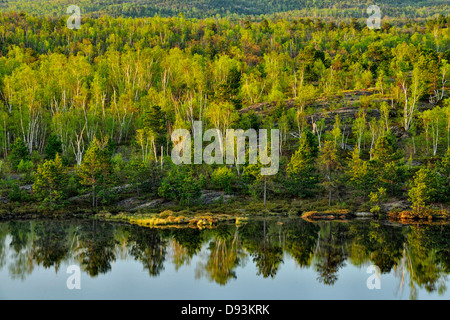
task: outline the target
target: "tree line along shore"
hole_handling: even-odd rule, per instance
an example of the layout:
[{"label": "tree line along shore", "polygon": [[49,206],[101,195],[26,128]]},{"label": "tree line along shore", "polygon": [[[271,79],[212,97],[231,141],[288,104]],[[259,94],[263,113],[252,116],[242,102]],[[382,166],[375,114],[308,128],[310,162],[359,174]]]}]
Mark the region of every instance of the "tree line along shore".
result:
[{"label": "tree line along shore", "polygon": [[[206,213],[259,214],[263,212],[304,215],[311,218],[361,212],[401,219],[447,219],[450,193],[450,101],[448,94],[450,79],[450,41],[449,18],[444,16],[396,25],[392,19],[379,30],[370,30],[356,19],[348,23],[307,19],[265,19],[258,21],[222,18],[188,19],[183,17],[125,18],[102,17],[84,19],[80,30],[67,29],[64,18],[35,17],[22,13],[0,13],[0,215],[5,218],[99,213],[140,212],[158,214],[165,210]],[[174,165],[170,156],[172,148],[171,133],[179,128],[191,131],[195,121],[224,133],[228,129],[278,129],[280,133],[280,170],[276,176],[260,176],[261,164],[227,165]]]}]

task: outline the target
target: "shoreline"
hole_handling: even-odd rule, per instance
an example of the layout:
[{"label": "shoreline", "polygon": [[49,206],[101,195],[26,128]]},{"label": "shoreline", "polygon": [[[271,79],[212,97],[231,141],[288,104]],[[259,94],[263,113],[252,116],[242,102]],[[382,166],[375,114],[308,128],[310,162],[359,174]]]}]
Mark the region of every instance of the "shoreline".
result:
[{"label": "shoreline", "polygon": [[196,206],[186,208],[178,205],[160,206],[146,210],[136,211],[126,210],[117,206],[107,206],[95,209],[85,206],[71,205],[51,211],[41,208],[35,203],[4,204],[0,206],[0,222],[5,222],[17,220],[30,220],[49,219],[54,220],[77,219],[97,219],[103,221],[111,221],[122,222],[149,227],[167,227],[186,226],[203,228],[214,227],[223,222],[244,223],[249,219],[265,217],[300,218],[309,222],[351,222],[355,220],[361,220],[386,221],[403,224],[421,224],[448,223],[450,217],[446,209],[428,209],[418,215],[411,210],[395,209],[388,212],[373,213],[369,211],[364,211],[352,209],[333,208],[304,211],[294,201],[287,205],[285,201],[279,201],[269,202],[265,208],[263,204],[252,201],[235,201],[229,204],[215,204]]}]

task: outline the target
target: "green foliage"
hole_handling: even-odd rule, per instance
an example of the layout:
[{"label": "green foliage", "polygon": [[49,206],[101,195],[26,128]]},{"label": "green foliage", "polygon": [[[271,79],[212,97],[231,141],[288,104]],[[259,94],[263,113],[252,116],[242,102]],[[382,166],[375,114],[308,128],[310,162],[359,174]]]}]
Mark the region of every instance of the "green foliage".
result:
[{"label": "green foliage", "polygon": [[167,117],[166,113],[162,110],[160,106],[154,105],[146,110],[143,115],[142,124],[144,128],[149,128],[156,136],[155,142],[159,145],[165,145],[167,141]]},{"label": "green foliage", "polygon": [[391,134],[386,134],[388,135],[383,135],[378,138],[375,144],[373,155],[374,160],[384,164],[401,159],[403,155],[396,145],[396,137]]},{"label": "green foliage", "polygon": [[192,205],[196,203],[199,199],[201,195],[201,181],[193,175],[192,169],[185,166],[173,166],[166,175],[163,179],[160,187],[158,191],[159,196],[169,200],[176,200],[185,205]]},{"label": "green foliage", "polygon": [[[35,169],[42,163],[41,157],[52,161],[58,152],[70,171],[75,167],[78,176],[69,178],[70,196],[88,191],[92,194],[94,208],[100,201],[107,202],[111,187],[129,183],[139,195],[152,196],[157,194],[165,174],[164,189],[169,197],[189,203],[196,198],[196,183],[192,191],[178,186],[174,192],[168,181],[175,180],[165,158],[161,169],[160,159],[169,156],[171,147],[170,135],[177,127],[193,131],[193,120],[202,119],[203,129],[216,128],[223,132],[230,128],[248,129],[279,128],[282,134],[282,165],[277,176],[264,179],[259,173],[260,165],[248,165],[237,168],[240,176],[235,179],[224,168],[212,173],[201,167],[193,167],[190,174],[183,173],[181,179],[191,176],[199,178],[198,184],[260,196],[266,185],[274,197],[301,197],[322,196],[322,186],[346,196],[362,194],[365,202],[369,194],[383,188],[391,195],[404,199],[408,196],[405,183],[417,168],[415,162],[421,164],[427,161],[436,173],[431,182],[436,190],[429,201],[447,203],[449,191],[446,151],[450,142],[450,122],[446,84],[449,80],[448,65],[450,48],[447,17],[411,20],[404,18],[390,18],[388,12],[395,12],[401,6],[405,16],[429,16],[430,12],[410,1],[398,6],[391,0],[381,1],[390,5],[381,9],[386,18],[381,31],[368,30],[353,4],[344,3],[349,16],[335,20],[300,18],[311,6],[318,7],[317,15],[330,16],[325,2],[299,1],[270,2],[259,0],[248,6],[222,6],[222,2],[203,0],[188,5],[185,0],[155,5],[147,1],[131,6],[129,0],[118,3],[80,0],[84,10],[82,28],[73,32],[66,27],[67,17],[43,17],[14,13],[0,14],[3,44],[0,48],[0,89],[2,96],[0,115],[0,153],[10,161],[2,163],[1,173],[6,179],[15,169],[30,183]],[[33,4],[33,14],[52,12],[66,4],[65,0],[51,3],[38,1]],[[29,1],[5,2],[0,10],[31,8]],[[272,15],[241,19],[235,16],[246,12],[277,13]],[[111,138],[93,152],[92,139],[106,135]],[[188,16],[201,17],[222,12],[222,17],[189,20],[178,14],[181,10]],[[446,12],[448,5],[440,0],[431,12]],[[293,149],[297,133],[302,133],[298,150]],[[113,17],[155,15],[155,17],[127,19]],[[405,153],[411,160],[408,172],[403,161]],[[281,14],[296,5],[301,11]],[[432,110],[423,112],[422,106],[428,101]],[[350,148],[358,149],[359,154],[348,155]],[[355,116],[355,106],[361,106],[360,114]],[[338,168],[337,164],[346,167],[344,175]],[[320,139],[320,157],[316,139]],[[334,146],[325,143],[326,139],[333,141]],[[139,161],[133,159],[139,153]]]},{"label": "green foliage", "polygon": [[67,168],[63,165],[58,152],[55,156],[54,160],[46,160],[43,164],[39,166],[35,175],[35,180],[33,186],[33,190],[38,200],[41,201],[42,206],[50,209],[54,209],[61,205],[66,197],[66,191],[68,183],[68,177]]},{"label": "green foliage", "polygon": [[329,195],[329,206],[331,206],[332,196],[332,192],[336,187],[334,176],[336,171],[342,168],[339,160],[338,151],[333,141],[327,140],[322,148],[318,159],[318,163],[319,169],[323,172],[324,178],[322,183],[325,188],[328,189]]},{"label": "green foliage", "polygon": [[[112,0],[80,0],[76,3],[82,10],[83,15],[90,16],[98,16],[107,15],[119,17],[150,17],[154,16],[175,17],[180,15],[187,18],[224,17],[241,17],[267,15],[295,16],[310,17],[312,9],[318,17],[349,17],[349,27],[358,31],[363,29],[356,19],[361,17],[361,9],[358,2],[350,1],[342,1],[339,13],[332,9],[335,2],[328,0],[317,1],[311,0],[270,1],[264,0],[199,0],[195,1],[181,0],[170,0],[156,3],[152,0],[140,0],[138,4],[131,0],[116,1]],[[390,0],[380,0],[376,3],[382,8],[383,14],[390,17],[426,17],[448,13],[448,4],[445,0],[423,1],[416,1],[408,0],[401,2]],[[14,11],[19,12],[24,11],[38,15],[53,16],[59,16],[65,14],[67,8],[72,2],[65,0],[54,2],[43,0],[17,0],[3,2],[0,11]],[[263,31],[270,31],[271,25],[268,20],[263,19],[259,28]],[[310,22],[320,30],[325,29],[325,23],[320,21]],[[445,25],[446,20],[444,16],[436,21],[436,25]],[[209,30],[214,34],[219,28],[213,23]],[[382,24],[385,30],[389,28],[386,24]],[[247,25],[246,29],[250,29],[251,25]]]},{"label": "green foliage", "polygon": [[387,199],[386,193],[386,189],[382,188],[379,188],[377,192],[371,192],[369,196],[370,198],[370,202],[369,202],[372,207],[370,210],[371,212],[375,213],[379,213],[380,211],[380,205],[386,201]]},{"label": "green foliage", "polygon": [[57,135],[53,134],[47,139],[47,144],[44,150],[45,155],[45,159],[49,160],[50,159],[54,159],[57,153],[58,154],[62,155],[62,143],[59,139]]},{"label": "green foliage", "polygon": [[358,192],[365,196],[370,192],[375,184],[376,178],[371,170],[370,171],[369,162],[361,159],[359,153],[358,149],[355,149],[352,154],[352,158],[348,161],[348,169],[346,173],[349,178],[350,185]]},{"label": "green foliage", "polygon": [[30,160],[30,156],[28,150],[28,149],[24,141],[23,141],[19,136],[15,141],[11,148],[11,152],[9,156],[9,161],[12,165],[14,169],[18,169],[17,168],[21,161],[26,161]]},{"label": "green foliage", "polygon": [[11,174],[11,169],[8,162],[3,160],[0,160],[0,178],[3,179]]},{"label": "green foliage", "polygon": [[2,189],[6,194],[7,197],[8,195],[9,200],[13,202],[26,202],[31,200],[31,199],[26,190],[20,188],[20,187],[15,181],[7,180],[2,179],[0,182],[0,185]]},{"label": "green foliage", "polygon": [[32,183],[33,181],[34,165],[32,161],[30,160],[26,160],[28,161],[21,160],[18,166],[17,167],[17,172],[23,174],[25,174],[24,175],[23,179],[25,183]]},{"label": "green foliage", "polygon": [[378,138],[373,151],[373,158],[369,163],[369,167],[374,177],[374,186],[383,187],[391,191],[391,194],[394,195],[402,190],[402,186],[406,179],[406,167],[403,158],[403,152],[399,150],[396,144],[396,140],[393,135],[387,134]]},{"label": "green foliage", "polygon": [[448,188],[448,177],[443,176],[438,170],[429,168],[421,168],[414,176],[412,180],[410,181],[408,191],[409,198],[412,203],[412,207],[415,212],[418,213],[427,208],[430,204],[440,202],[448,202],[449,197],[447,192],[445,193]]},{"label": "green foliage", "polygon": [[25,190],[21,190],[19,186],[17,184],[13,183],[11,186],[10,190],[8,194],[8,198],[13,202],[25,202],[30,200],[30,198],[26,191]]},{"label": "green foliage", "polygon": [[408,193],[410,201],[412,202],[412,208],[418,215],[423,210],[427,208],[429,204],[431,199],[431,194],[436,191],[431,188],[430,183],[431,171],[425,168],[421,168],[415,175],[413,180],[410,184]]},{"label": "green foliage", "polygon": [[92,207],[98,207],[98,200],[107,201],[107,188],[110,186],[112,178],[112,168],[110,155],[110,151],[107,147],[107,141],[100,141],[95,138],[91,143],[83,158],[81,165],[77,169],[77,175],[80,180],[80,184],[87,187],[86,191],[91,192],[92,202]]},{"label": "green foliage", "polygon": [[233,103],[235,109],[238,110],[242,108],[242,100],[239,95],[241,86],[241,71],[234,65],[229,71],[225,81],[220,84],[219,85],[215,93],[216,97],[221,101],[229,101]]},{"label": "green foliage", "polygon": [[227,193],[231,193],[232,189],[232,185],[236,178],[235,174],[231,169],[224,166],[218,168],[212,173],[211,180],[211,185],[215,187],[217,187]]},{"label": "green foliage", "polygon": [[140,193],[140,187],[141,189],[143,183],[149,179],[148,174],[148,169],[146,163],[139,159],[133,159],[127,163],[125,167],[125,175],[127,178],[130,184],[135,188],[138,195],[139,197]]},{"label": "green foliage", "polygon": [[318,173],[315,164],[318,154],[318,142],[316,137],[308,130],[304,130],[300,139],[300,145],[298,149],[292,157],[287,167],[287,172],[288,178],[287,183],[287,187],[290,193],[296,196],[307,197],[312,195],[319,181]]}]

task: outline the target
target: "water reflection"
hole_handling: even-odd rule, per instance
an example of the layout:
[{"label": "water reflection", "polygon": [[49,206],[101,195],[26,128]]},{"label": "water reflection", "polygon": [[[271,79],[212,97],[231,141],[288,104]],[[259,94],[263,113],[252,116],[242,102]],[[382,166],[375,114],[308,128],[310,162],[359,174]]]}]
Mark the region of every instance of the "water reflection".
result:
[{"label": "water reflection", "polygon": [[13,221],[0,224],[0,271],[6,267],[10,278],[25,280],[37,266],[58,271],[63,264],[78,264],[83,272],[91,277],[111,272],[114,261],[131,258],[139,262],[150,277],[160,277],[169,263],[176,270],[190,265],[195,257],[195,276],[224,286],[238,278],[237,271],[239,267],[252,266],[259,277],[275,279],[287,258],[293,259],[300,269],[311,268],[315,273],[317,282],[327,286],[334,286],[339,280],[341,270],[347,265],[362,267],[374,264],[379,267],[382,274],[393,274],[398,280],[398,291],[402,292],[408,286],[411,300],[417,298],[418,290],[441,293],[445,293],[450,263],[449,225],[396,226],[374,221],[357,221],[349,223],[311,223],[298,219],[261,219],[251,221],[239,228],[233,225],[222,225],[212,230],[187,229],[153,229],[95,221]]}]

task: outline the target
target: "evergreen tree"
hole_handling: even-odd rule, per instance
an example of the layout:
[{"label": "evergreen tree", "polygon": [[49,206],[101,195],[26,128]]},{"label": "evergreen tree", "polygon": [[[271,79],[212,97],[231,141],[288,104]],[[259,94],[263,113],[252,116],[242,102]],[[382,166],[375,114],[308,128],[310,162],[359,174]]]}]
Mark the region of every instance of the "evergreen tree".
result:
[{"label": "evergreen tree", "polygon": [[418,171],[414,177],[412,182],[410,184],[409,190],[408,192],[409,198],[412,203],[412,208],[417,214],[421,214],[422,210],[426,209],[431,199],[430,195],[433,191],[428,183],[430,178],[430,172],[428,168],[423,168]]},{"label": "evergreen tree", "polygon": [[303,131],[300,141],[300,145],[299,148],[292,157],[287,167],[287,173],[288,177],[287,184],[287,188],[292,195],[306,197],[312,195],[319,182],[319,176],[315,164],[318,154],[318,144],[316,136],[307,129]]},{"label": "evergreen tree", "polygon": [[9,160],[14,169],[17,169],[18,166],[22,160],[26,161],[30,160],[30,156],[26,145],[22,138],[18,137],[12,146],[11,151],[9,158]]},{"label": "evergreen tree", "polygon": [[242,101],[239,96],[241,85],[241,71],[234,65],[229,71],[225,82],[221,83],[218,87],[216,93],[217,98],[221,101],[226,102],[231,102],[236,110],[242,109]]},{"label": "evergreen tree", "polygon": [[80,180],[80,184],[86,186],[91,193],[92,201],[92,207],[97,207],[99,199],[105,199],[107,189],[111,182],[112,176],[112,166],[110,156],[110,152],[106,147],[108,141],[101,143],[96,137],[91,143],[83,158],[81,165],[77,169],[77,174]]},{"label": "evergreen tree", "polygon": [[[371,171],[375,178],[375,184],[376,188],[383,187],[390,191],[393,196],[402,189],[402,185],[405,181],[406,175],[406,169],[405,162],[403,158],[403,151],[398,150],[395,137],[390,134],[383,135],[378,138],[373,151],[373,159],[369,162]],[[376,191],[372,189],[371,191]]]},{"label": "evergreen tree", "polygon": [[442,195],[443,199],[443,202],[447,202],[446,203],[450,202],[450,148],[448,148],[446,153],[440,165],[440,172],[442,179],[442,186],[438,192],[438,193]]},{"label": "evergreen tree", "polygon": [[47,208],[53,209],[61,205],[66,195],[66,190],[68,182],[68,177],[67,168],[63,165],[59,154],[57,153],[54,159],[46,160],[43,164],[39,166],[35,175],[35,180],[33,186],[33,190],[36,196],[42,203]]},{"label": "evergreen tree", "polygon": [[235,175],[233,171],[225,166],[222,166],[214,171],[212,174],[211,179],[211,184],[218,187],[222,190],[227,193],[230,193],[232,184],[235,179]]},{"label": "evergreen tree", "polygon": [[375,183],[375,178],[369,166],[369,162],[361,159],[359,153],[358,149],[354,149],[352,156],[348,163],[348,169],[347,174],[349,178],[350,184],[360,193],[365,197],[369,194],[370,190],[372,190]]},{"label": "evergreen tree", "polygon": [[63,150],[62,149],[62,143],[59,139],[57,135],[53,134],[47,139],[47,144],[44,150],[45,154],[45,159],[49,160],[54,159],[55,159],[56,154],[61,154]]},{"label": "evergreen tree", "polygon": [[333,141],[327,140],[324,145],[320,152],[319,156],[318,161],[319,166],[324,175],[323,185],[328,189],[329,195],[329,206],[331,206],[332,196],[332,192],[335,188],[334,181],[334,175],[335,171],[341,168],[341,165],[339,161],[338,155],[338,151]]},{"label": "evergreen tree", "polygon": [[167,126],[167,117],[166,113],[162,110],[160,106],[156,105],[153,105],[146,110],[143,116],[143,127],[151,130],[155,135],[155,143],[160,146],[161,145],[165,146],[167,139],[167,135],[168,131]]},{"label": "evergreen tree", "polygon": [[197,202],[201,195],[201,187],[202,183],[201,179],[194,177],[192,169],[185,166],[173,166],[166,176],[163,179],[160,187],[158,191],[159,196],[169,200],[178,200],[182,204],[191,205]]}]

